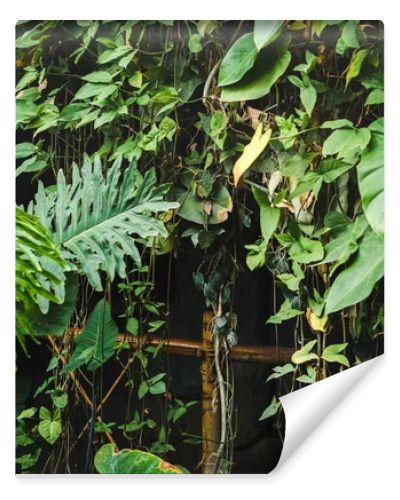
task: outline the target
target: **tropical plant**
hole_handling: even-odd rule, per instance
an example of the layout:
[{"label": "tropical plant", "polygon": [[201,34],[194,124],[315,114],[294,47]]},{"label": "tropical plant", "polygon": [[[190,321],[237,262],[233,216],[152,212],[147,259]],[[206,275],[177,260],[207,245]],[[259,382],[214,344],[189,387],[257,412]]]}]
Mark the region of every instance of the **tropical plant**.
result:
[{"label": "tropical plant", "polygon": [[[384,251],[383,116],[383,26],[378,21],[24,21],[17,24],[16,56],[17,192],[17,336],[29,353],[28,336],[49,343],[52,353],[47,372],[27,408],[18,416],[18,464],[22,471],[66,471],[102,472],[181,471],[164,461],[179,440],[198,446],[199,436],[188,433],[185,423],[196,402],[176,398],[169,362],[164,363],[164,341],[170,336],[171,290],[175,268],[191,244],[202,258],[197,269],[187,269],[204,298],[204,307],[211,309],[216,378],[215,393],[221,407],[220,445],[215,453],[214,472],[230,472],[235,461],[234,388],[229,352],[238,343],[245,342],[245,306],[237,300],[238,276],[246,273],[268,280],[269,293],[265,300],[265,333],[279,345],[291,345],[294,355],[280,366],[272,367],[267,379],[272,391],[257,419],[271,419],[279,435],[283,429],[282,408],[278,396],[315,382],[382,352]],[[123,379],[127,410],[119,422],[103,420],[103,408]],[[122,370],[103,394],[104,377],[112,372],[111,366]],[[145,343],[155,334],[162,340],[157,346]],[[158,266],[166,262],[166,284]]]}]

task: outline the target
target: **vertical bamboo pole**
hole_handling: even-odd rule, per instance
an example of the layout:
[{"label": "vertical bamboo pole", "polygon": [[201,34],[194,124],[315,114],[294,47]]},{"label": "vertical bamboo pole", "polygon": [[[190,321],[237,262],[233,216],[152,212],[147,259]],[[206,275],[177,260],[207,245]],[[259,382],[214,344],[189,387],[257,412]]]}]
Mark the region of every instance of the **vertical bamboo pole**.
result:
[{"label": "vertical bamboo pole", "polygon": [[215,472],[216,451],[218,449],[220,437],[220,413],[217,396],[214,399],[214,390],[216,377],[214,365],[212,329],[212,325],[213,313],[207,310],[203,316],[203,344],[204,354],[201,364],[202,386],[202,435],[203,439],[202,446],[202,474],[209,474]]}]

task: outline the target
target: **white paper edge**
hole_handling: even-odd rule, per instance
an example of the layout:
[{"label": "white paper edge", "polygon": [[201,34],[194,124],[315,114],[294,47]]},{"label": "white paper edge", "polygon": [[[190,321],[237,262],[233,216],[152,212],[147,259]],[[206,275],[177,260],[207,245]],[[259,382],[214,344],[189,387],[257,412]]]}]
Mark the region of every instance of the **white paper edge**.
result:
[{"label": "white paper edge", "polygon": [[307,438],[325,419],[349,394],[356,385],[364,378],[366,374],[380,362],[384,356],[380,356],[362,363],[319,382],[308,386],[280,398],[284,410],[286,425],[284,444],[279,462],[272,473],[278,472],[281,467],[285,465],[290,458],[298,449]]}]

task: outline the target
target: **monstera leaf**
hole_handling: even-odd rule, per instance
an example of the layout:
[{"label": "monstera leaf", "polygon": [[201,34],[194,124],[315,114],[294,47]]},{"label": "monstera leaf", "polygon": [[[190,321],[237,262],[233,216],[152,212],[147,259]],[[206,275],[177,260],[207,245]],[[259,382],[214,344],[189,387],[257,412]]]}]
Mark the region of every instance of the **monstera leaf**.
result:
[{"label": "monstera leaf", "polygon": [[97,471],[101,474],[177,474],[188,473],[185,469],[171,464],[156,456],[150,453],[138,450],[130,450],[126,449],[116,452],[112,444],[106,444],[99,449],[95,456],[94,463]]},{"label": "monstera leaf", "polygon": [[104,176],[100,157],[96,155],[93,163],[87,155],[80,171],[75,163],[72,170],[72,182],[68,185],[61,169],[58,174],[55,192],[46,190],[41,182],[34,202],[30,207],[30,211],[39,217],[41,223],[54,233],[54,240],[63,247],[66,258],[76,265],[78,271],[87,275],[90,284],[98,291],[102,290],[100,271],[104,271],[112,281],[117,273],[121,278],[125,277],[125,257],[129,256],[140,264],[140,255],[135,242],[137,236],[145,240],[160,235],[167,238],[168,234],[163,223],[151,214],[179,207],[179,203],[163,201],[168,186],[156,186],[157,178],[153,169],[147,171],[143,177],[138,170],[135,163],[131,163],[123,172],[121,157],[117,158]]}]

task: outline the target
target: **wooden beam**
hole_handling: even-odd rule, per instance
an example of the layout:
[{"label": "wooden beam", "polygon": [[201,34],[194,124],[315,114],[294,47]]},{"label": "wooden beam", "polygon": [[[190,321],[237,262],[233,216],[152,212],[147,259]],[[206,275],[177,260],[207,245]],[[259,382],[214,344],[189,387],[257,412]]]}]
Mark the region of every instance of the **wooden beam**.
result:
[{"label": "wooden beam", "polygon": [[[146,335],[140,338],[129,334],[120,333],[118,337],[118,342],[128,342],[135,348],[149,346],[158,346],[162,343],[164,351],[174,354],[197,357],[201,358],[206,355],[213,354],[213,349],[212,345],[209,347],[205,346],[203,342],[198,340],[175,338],[171,338],[167,339],[160,336],[154,336]],[[245,362],[271,364],[284,364],[290,362],[294,349],[287,347],[278,347],[267,345],[247,345],[243,344],[232,347],[229,353],[230,359]]]}]

